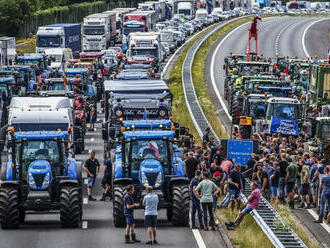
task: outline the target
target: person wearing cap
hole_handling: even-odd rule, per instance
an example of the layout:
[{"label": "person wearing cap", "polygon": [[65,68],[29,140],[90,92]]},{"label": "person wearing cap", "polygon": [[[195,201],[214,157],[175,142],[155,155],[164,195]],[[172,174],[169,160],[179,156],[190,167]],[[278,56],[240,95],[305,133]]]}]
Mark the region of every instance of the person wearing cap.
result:
[{"label": "person wearing cap", "polygon": [[[212,230],[215,230],[215,224],[213,212],[212,210],[213,198],[214,195],[217,195],[220,190],[216,185],[215,183],[210,180],[208,172],[204,172],[203,175],[203,181],[200,182],[194,190],[194,193],[197,199],[201,201],[203,211],[204,223],[204,230],[208,232],[208,225],[209,223],[212,228]],[[208,224],[208,220],[207,211],[208,212],[210,217],[210,221]]]},{"label": "person wearing cap", "polygon": [[94,186],[98,172],[99,174],[100,165],[99,161],[95,158],[95,151],[91,150],[89,153],[89,159],[85,162],[84,167],[85,172],[86,170],[88,181],[88,185],[87,183],[88,189],[88,199],[91,201],[95,201],[96,199],[92,197],[92,187]]},{"label": "person wearing cap", "polygon": [[154,192],[153,194],[153,190],[151,186],[148,186],[146,189],[147,194],[143,199],[143,206],[145,206],[145,224],[148,230],[148,240],[145,244],[158,244],[157,240],[156,239],[156,229],[158,210],[157,212],[158,207],[158,203],[159,201],[158,197]]}]

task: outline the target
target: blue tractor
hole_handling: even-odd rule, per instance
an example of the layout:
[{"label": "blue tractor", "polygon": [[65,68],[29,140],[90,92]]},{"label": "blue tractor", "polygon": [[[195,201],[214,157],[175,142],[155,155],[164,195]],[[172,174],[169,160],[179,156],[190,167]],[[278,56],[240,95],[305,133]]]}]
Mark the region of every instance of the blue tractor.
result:
[{"label": "blue tractor", "polygon": [[135,184],[135,190],[134,197],[136,202],[142,203],[143,198],[146,194],[146,186],[152,186],[159,199],[159,208],[167,209],[167,219],[177,226],[187,226],[189,222],[189,180],[184,175],[184,166],[180,156],[179,148],[175,144],[175,131],[159,130],[145,131],[124,131],[122,137],[122,143],[115,148],[114,162],[113,189],[113,213],[114,223],[116,227],[121,227],[125,226],[125,221],[123,205],[125,186],[131,184]]},{"label": "blue tractor", "polygon": [[26,211],[34,211],[39,212],[53,210],[59,210],[61,225],[64,227],[78,227],[82,219],[82,181],[81,162],[77,162],[74,158],[70,157],[71,152],[68,139],[69,135],[69,131],[39,131],[17,132],[12,128],[7,136],[7,146],[8,162],[2,161],[1,171],[0,198],[0,224],[2,229],[14,228],[18,228],[20,224],[24,222]]}]

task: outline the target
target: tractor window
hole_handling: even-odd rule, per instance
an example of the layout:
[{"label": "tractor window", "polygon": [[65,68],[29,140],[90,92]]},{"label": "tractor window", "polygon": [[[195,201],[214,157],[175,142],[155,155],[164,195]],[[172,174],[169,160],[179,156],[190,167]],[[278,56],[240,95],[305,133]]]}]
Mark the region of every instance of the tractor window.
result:
[{"label": "tractor window", "polygon": [[330,140],[330,124],[328,123],[324,124],[318,124],[317,135],[321,140],[325,141]]},{"label": "tractor window", "polygon": [[4,84],[0,84],[0,96],[2,96],[3,92],[4,92],[7,97],[8,95],[8,86]]},{"label": "tractor window", "polygon": [[168,149],[166,140],[160,140],[138,140],[132,141],[132,148],[131,146],[132,151],[131,156],[132,156],[131,163],[131,169],[134,170],[139,170],[141,162],[146,159],[154,159],[160,161],[163,166],[164,174],[168,171],[169,164],[168,157]]},{"label": "tractor window", "polygon": [[64,149],[63,144],[57,141],[53,140],[27,140],[22,142],[21,155],[22,175],[27,173],[28,168],[31,163],[36,160],[47,160],[51,165],[53,174],[57,175],[61,175],[61,165],[64,161],[63,160],[64,156],[62,156]]},{"label": "tractor window", "polygon": [[269,117],[274,116],[283,118],[293,120],[299,119],[301,115],[300,112],[300,106],[297,104],[276,103],[271,103],[270,105],[269,103],[269,107],[267,110],[267,117]]}]

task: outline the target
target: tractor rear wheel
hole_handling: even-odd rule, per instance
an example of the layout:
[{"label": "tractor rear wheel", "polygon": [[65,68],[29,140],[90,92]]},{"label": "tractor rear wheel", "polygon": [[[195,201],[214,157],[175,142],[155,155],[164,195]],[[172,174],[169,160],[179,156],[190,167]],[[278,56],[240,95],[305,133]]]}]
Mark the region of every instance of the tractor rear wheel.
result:
[{"label": "tractor rear wheel", "polygon": [[175,226],[188,226],[189,222],[189,205],[190,201],[189,190],[189,186],[187,185],[177,185],[172,187],[172,224]]},{"label": "tractor rear wheel", "polygon": [[124,186],[114,186],[113,192],[114,196],[113,201],[113,218],[115,227],[124,227],[126,223],[124,213]]},{"label": "tractor rear wheel", "polygon": [[64,227],[78,227],[80,223],[82,214],[81,199],[78,187],[74,186],[65,186],[61,188],[60,201],[60,217],[61,225]]},{"label": "tractor rear wheel", "polygon": [[4,229],[9,229],[18,228],[20,223],[19,199],[19,196],[17,188],[12,186],[4,186],[0,188],[0,218],[1,228]]}]

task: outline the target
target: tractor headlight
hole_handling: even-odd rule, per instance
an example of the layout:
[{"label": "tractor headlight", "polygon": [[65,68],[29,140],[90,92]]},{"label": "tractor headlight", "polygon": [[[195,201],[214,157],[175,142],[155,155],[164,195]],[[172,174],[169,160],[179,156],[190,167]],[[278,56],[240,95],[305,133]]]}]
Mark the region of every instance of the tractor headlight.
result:
[{"label": "tractor headlight", "polygon": [[149,186],[149,184],[146,176],[144,172],[142,172],[141,175],[142,179],[142,183],[145,187]]},{"label": "tractor headlight", "polygon": [[158,175],[157,179],[155,183],[155,187],[158,188],[162,183],[162,175],[161,171]]},{"label": "tractor headlight", "polygon": [[36,184],[33,177],[32,173],[30,171],[28,178],[28,185],[32,188],[36,188]]},{"label": "tractor headlight", "polygon": [[122,110],[118,109],[117,111],[116,109],[116,116],[118,117],[122,116],[123,113]]},{"label": "tractor headlight", "polygon": [[45,189],[49,187],[50,181],[50,175],[48,172],[44,178],[43,185],[42,183],[42,188]]},{"label": "tractor headlight", "polygon": [[166,115],[166,111],[164,109],[160,109],[162,110],[159,110],[159,116],[161,117],[165,117]]}]

